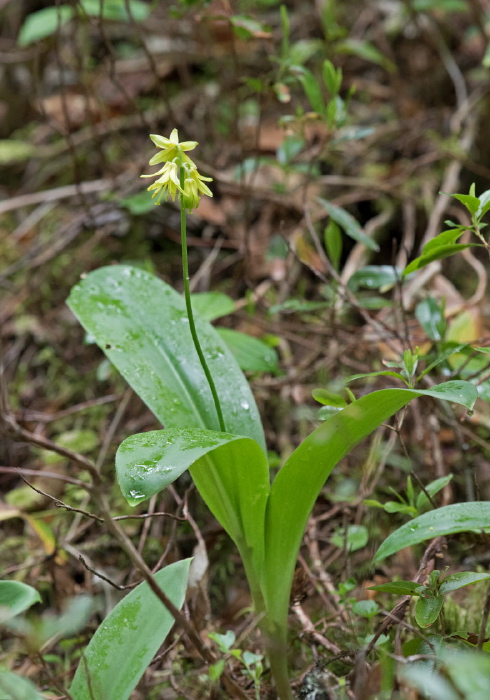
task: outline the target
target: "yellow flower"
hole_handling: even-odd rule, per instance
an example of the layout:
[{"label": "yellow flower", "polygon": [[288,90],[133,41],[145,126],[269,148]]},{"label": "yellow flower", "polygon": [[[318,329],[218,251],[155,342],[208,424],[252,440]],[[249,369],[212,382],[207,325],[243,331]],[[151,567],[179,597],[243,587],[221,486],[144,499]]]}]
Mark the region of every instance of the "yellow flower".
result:
[{"label": "yellow flower", "polygon": [[154,165],[161,162],[167,162],[182,154],[183,160],[191,161],[189,157],[184,155],[185,151],[193,150],[198,144],[196,141],[188,141],[179,143],[178,138],[178,130],[176,128],[171,132],[170,139],[156,134],[151,134],[150,137],[155,145],[163,151],[157,154],[150,160],[149,164]]},{"label": "yellow flower", "polygon": [[148,191],[150,192],[154,191],[152,198],[156,198],[156,204],[160,204],[163,197],[166,201],[169,197],[174,200],[178,192],[183,194],[184,190],[180,188],[179,173],[179,169],[178,164],[174,161],[170,161],[165,164],[163,168],[153,175],[143,175],[140,177],[154,177],[158,175],[162,175],[153,184],[148,187]]},{"label": "yellow flower", "polygon": [[209,188],[205,185],[203,181],[212,181],[212,178],[201,176],[195,167],[189,170],[186,168],[187,172],[184,182],[184,189],[182,197],[182,205],[189,211],[191,211],[197,207],[199,203],[199,199],[202,194],[212,197],[213,195]]},{"label": "yellow flower", "polygon": [[[140,177],[159,177],[156,181],[148,187],[148,192],[153,192],[152,198],[156,198],[156,204],[160,204],[163,199],[174,199],[179,193],[182,205],[186,210],[191,211],[198,206],[201,194],[213,197],[212,193],[204,182],[213,179],[200,175],[195,164],[185,152],[194,149],[198,142],[190,141],[178,143],[178,129],[174,129],[169,138],[153,134],[149,136],[155,145],[163,150],[151,158],[149,164],[153,165],[164,162],[164,166],[153,175],[144,175]],[[184,170],[183,179],[183,188],[180,184],[180,168]]]}]

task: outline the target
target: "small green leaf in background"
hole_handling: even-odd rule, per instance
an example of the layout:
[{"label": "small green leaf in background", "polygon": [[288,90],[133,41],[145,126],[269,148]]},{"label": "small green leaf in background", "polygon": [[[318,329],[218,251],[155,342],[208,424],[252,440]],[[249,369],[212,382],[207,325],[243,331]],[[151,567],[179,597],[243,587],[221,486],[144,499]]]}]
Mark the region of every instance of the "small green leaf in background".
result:
[{"label": "small green leaf in background", "polygon": [[40,594],[32,587],[26,584],[15,581],[0,581],[0,624],[23,612],[36,603],[42,602]]},{"label": "small green leaf in background", "polygon": [[[450,483],[453,478],[453,474],[449,474],[449,475],[439,478],[426,485],[425,489],[432,498],[443,489],[446,485]],[[418,511],[420,511],[425,508],[431,506],[429,499],[424,491],[420,491],[417,497],[416,502],[416,507]]]},{"label": "small green leaf in background", "polygon": [[141,191],[123,198],[118,201],[119,205],[125,207],[134,216],[140,216],[148,213],[154,209],[155,203],[147,189]]},{"label": "small green leaf in background", "polygon": [[222,653],[228,653],[232,647],[235,642],[236,636],[232,630],[228,630],[225,634],[215,633],[209,633],[209,638],[213,640],[217,645],[219,649]]},{"label": "small green leaf in background", "polygon": [[231,329],[217,328],[217,332],[233,354],[238,364],[243,371],[258,372],[275,372],[278,368],[278,360],[276,351],[271,347],[259,339]]},{"label": "small green leaf in background", "polygon": [[340,262],[343,248],[341,231],[339,225],[331,218],[327,226],[324,230],[324,241],[326,250],[329,258],[335,270],[339,271]]},{"label": "small green leaf in background", "polygon": [[[70,694],[73,700],[127,700],[174,624],[174,619],[149,587],[148,582],[140,584],[121,601],[104,620],[93,636],[80,662],[70,689]],[[155,574],[155,580],[175,606],[180,609],[184,603],[189,568],[191,560],[187,559],[170,565]]]},{"label": "small green leaf in background", "polygon": [[4,668],[0,668],[0,700],[45,700],[46,695],[41,695],[33,684],[28,680]]},{"label": "small green leaf in background", "polygon": [[336,44],[336,51],[356,56],[370,62],[380,66],[389,72],[392,73],[396,71],[396,65],[385,56],[371,43],[361,39],[348,38]]},{"label": "small green leaf in background", "polygon": [[[323,114],[325,108],[324,105],[324,99],[321,91],[319,82],[313,74],[307,69],[301,66],[299,73],[298,78],[303,87],[303,88],[313,110],[318,114]],[[300,67],[296,65],[295,69],[299,69]]]},{"label": "small green leaf in background", "polygon": [[235,303],[227,294],[215,291],[210,292],[196,293],[191,295],[191,299],[193,311],[207,321],[212,321],[218,318],[231,314],[235,311]]},{"label": "small green leaf in background", "polygon": [[355,552],[365,547],[369,539],[369,533],[367,527],[360,525],[349,525],[347,529],[341,528],[330,538],[330,542],[337,547],[342,549],[346,548],[347,552]]},{"label": "small green leaf in background", "polygon": [[351,277],[348,282],[348,286],[352,291],[356,291],[361,288],[374,289],[379,290],[382,294],[392,288],[401,278],[402,269],[388,265],[368,265],[356,271]]},{"label": "small green leaf in background", "polygon": [[10,139],[8,140],[0,140],[0,165],[7,165],[27,160],[37,155],[37,149],[32,143],[19,140]]},{"label": "small green leaf in background", "polygon": [[444,337],[447,325],[444,316],[444,303],[439,304],[435,298],[428,297],[416,305],[415,311],[415,315],[421,326],[429,339],[436,341],[441,341]]},{"label": "small green leaf in background", "polygon": [[443,606],[444,600],[443,596],[436,596],[427,598],[421,597],[417,600],[415,608],[415,618],[419,626],[424,628],[433,624],[437,619]]},{"label": "small green leaf in background", "polygon": [[361,617],[364,617],[369,619],[373,617],[377,614],[379,609],[377,603],[372,600],[362,600],[356,602],[352,604],[352,608],[353,612]]},{"label": "small green leaf in background", "polygon": [[371,250],[379,251],[379,247],[376,242],[365,234],[355,218],[344,209],[324,199],[318,198],[319,202],[329,215],[345,232],[349,236],[358,242],[362,243]]},{"label": "small green leaf in background", "polygon": [[312,397],[319,403],[325,406],[331,406],[343,408],[348,405],[344,398],[340,395],[323,388],[317,388],[312,391]]},{"label": "small green leaf in background", "polygon": [[69,21],[74,15],[74,8],[69,5],[60,5],[58,6],[48,7],[32,13],[27,16],[20,30],[17,41],[19,46],[24,47],[34,42],[55,34],[58,28]]},{"label": "small green leaf in background", "polygon": [[432,538],[463,532],[490,532],[490,503],[481,501],[452,504],[423,514],[403,525],[397,530],[389,535],[380,546],[375,556],[375,562],[378,562],[406,547],[415,545]]},{"label": "small green leaf in background", "polygon": [[369,587],[369,590],[373,590],[392,594],[405,596],[408,595],[417,595],[416,591],[420,588],[420,584],[412,581],[394,581]]}]

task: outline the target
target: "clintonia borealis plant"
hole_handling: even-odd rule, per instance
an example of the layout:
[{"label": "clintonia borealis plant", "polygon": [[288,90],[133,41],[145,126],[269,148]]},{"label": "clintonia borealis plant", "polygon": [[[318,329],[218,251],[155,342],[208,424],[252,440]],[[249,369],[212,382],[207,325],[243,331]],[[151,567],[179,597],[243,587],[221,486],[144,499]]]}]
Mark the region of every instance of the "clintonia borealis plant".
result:
[{"label": "clintonia borealis plant", "polygon": [[274,681],[281,700],[292,700],[287,661],[289,599],[297,556],[307,521],[317,498],[334,466],[358,443],[415,397],[430,396],[472,407],[477,396],[473,384],[455,380],[428,389],[396,388],[377,391],[359,398],[324,422],[292,453],[271,483],[264,435],[258,410],[249,385],[229,350],[210,323],[192,313],[187,262],[186,213],[197,206],[201,194],[212,195],[188,153],[198,144],[191,141],[179,143],[176,129],[169,138],[152,135],[152,141],[161,151],[151,159],[150,164],[163,164],[149,188],[158,203],[163,199],[179,197],[181,217],[184,298],[156,276],[130,266],[109,266],[88,274],[71,292],[69,306],[96,342],[166,428],[130,436],[120,445],[116,457],[117,480],[128,503],[134,506],[164,489],[188,468],[204,501],[236,545],[241,555]]}]

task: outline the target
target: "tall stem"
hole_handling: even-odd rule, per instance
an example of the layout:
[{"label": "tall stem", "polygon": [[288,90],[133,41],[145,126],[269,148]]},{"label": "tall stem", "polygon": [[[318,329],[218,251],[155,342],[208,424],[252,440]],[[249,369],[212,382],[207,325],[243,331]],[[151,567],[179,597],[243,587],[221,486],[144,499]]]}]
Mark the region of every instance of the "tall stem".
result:
[{"label": "tall stem", "polygon": [[[187,245],[186,222],[186,212],[182,193],[180,196],[181,212],[181,233],[182,255],[182,264],[185,301],[191,334],[195,348],[199,357],[200,362],[211,391],[221,431],[226,432],[225,424],[221,407],[216,387],[201,347],[197,333],[194,320],[190,295]],[[180,159],[180,186],[183,191],[185,177],[184,168]]]}]

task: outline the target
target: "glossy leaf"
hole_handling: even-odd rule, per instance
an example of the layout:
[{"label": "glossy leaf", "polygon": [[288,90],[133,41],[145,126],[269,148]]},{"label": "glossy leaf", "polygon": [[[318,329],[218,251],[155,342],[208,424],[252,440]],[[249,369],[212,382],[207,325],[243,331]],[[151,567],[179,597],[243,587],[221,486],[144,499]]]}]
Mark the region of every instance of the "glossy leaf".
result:
[{"label": "glossy leaf", "polygon": [[438,341],[442,340],[446,329],[447,324],[444,315],[444,306],[438,302],[434,297],[428,297],[418,303],[415,309],[415,315],[420,324],[428,337],[433,340]]},{"label": "glossy leaf", "polygon": [[201,495],[211,511],[236,544],[250,573],[251,556],[254,560],[256,580],[263,556],[264,514],[269,491],[269,472],[266,456],[257,443],[249,438],[210,431],[194,430],[162,430],[133,435],[123,442],[116,455],[116,465],[118,480],[123,494],[131,505],[137,504],[162,490],[188,468]]},{"label": "glossy leaf", "polygon": [[[183,298],[169,286],[151,274],[140,269],[118,265],[99,269],[90,273],[71,291],[68,304],[81,323],[132,387],[165,426],[171,428],[199,428],[220,429],[212,396],[192,341]],[[253,438],[265,449],[265,441],[258,411],[248,383],[229,350],[209,323],[196,316],[196,325],[201,344],[216,385],[228,431]]]},{"label": "glossy leaf", "polygon": [[[174,623],[173,617],[155,595],[146,582],[139,585],[119,603],[104,620],[95,633],[85,651],[70,688],[70,696],[75,700],[90,700],[94,698],[106,700],[127,700],[172,627]],[[153,576],[169,598],[178,608],[182,607],[185,597],[190,559],[186,559],[170,565]]]},{"label": "glossy leaf", "polygon": [[468,572],[459,572],[446,577],[441,584],[439,590],[442,595],[469,585],[490,579],[490,574],[486,573]]},{"label": "glossy leaf", "polygon": [[452,504],[423,514],[405,524],[386,538],[379,548],[375,556],[375,561],[378,562],[406,547],[415,545],[433,538],[463,532],[490,532],[490,502],[471,502]]},{"label": "glossy leaf", "polygon": [[30,586],[21,582],[13,581],[0,581],[0,624],[10,619],[23,612],[36,603],[42,602],[41,597],[37,590]]},{"label": "glossy leaf", "polygon": [[276,351],[271,347],[259,339],[231,329],[217,328],[218,334],[226,344],[234,356],[238,364],[242,370],[252,372],[275,372],[278,368],[278,359]]},{"label": "glossy leaf", "polygon": [[290,587],[292,582],[297,554],[310,513],[325,482],[335,465],[357,444],[412,399],[419,396],[428,395],[465,404],[471,394],[474,398],[469,403],[470,409],[476,399],[476,391],[472,385],[463,388],[464,382],[449,382],[425,391],[418,391],[406,389],[388,389],[374,392],[362,397],[330,418],[318,428],[297,448],[278,473],[272,485],[266,512],[264,572],[263,589],[274,635],[285,637]]},{"label": "glossy leaf", "polygon": [[433,624],[437,619],[443,607],[444,600],[443,596],[436,596],[427,598],[421,597],[417,600],[415,608],[415,618],[418,625],[424,628]]}]

